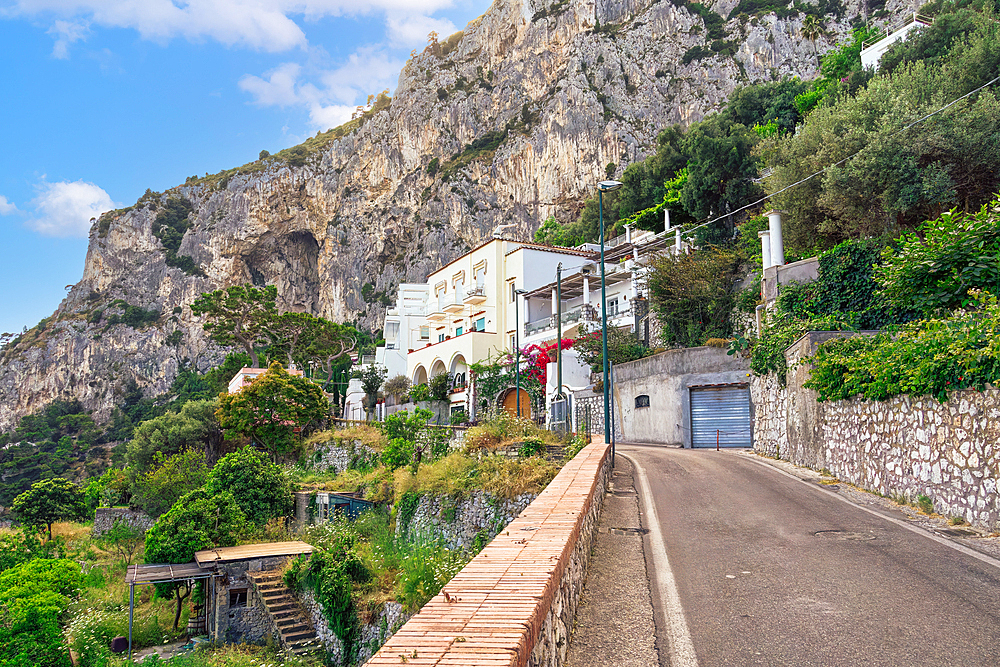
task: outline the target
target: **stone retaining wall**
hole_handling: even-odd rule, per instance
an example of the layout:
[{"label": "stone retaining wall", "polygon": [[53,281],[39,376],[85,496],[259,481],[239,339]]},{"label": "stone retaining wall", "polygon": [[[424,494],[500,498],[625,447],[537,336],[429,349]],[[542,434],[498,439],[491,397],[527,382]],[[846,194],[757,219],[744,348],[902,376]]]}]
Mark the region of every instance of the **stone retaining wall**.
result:
[{"label": "stone retaining wall", "polygon": [[[754,450],[819,470],[826,469],[843,481],[891,497],[902,496],[912,501],[922,494],[930,497],[938,514],[961,517],[977,527],[1000,531],[1000,496],[996,493],[1000,474],[1000,389],[954,391],[943,404],[931,397],[898,396],[884,401],[871,401],[858,398],[818,403],[815,392],[802,387],[810,367],[801,364],[788,373],[787,387],[782,387],[774,376],[752,379],[751,394],[755,408]],[[810,354],[825,333],[813,332],[791,346],[785,356],[792,363]]]},{"label": "stone retaining wall", "polygon": [[390,639],[366,665],[385,666],[406,663],[476,666],[558,666],[564,662],[570,633],[591,550],[591,545],[610,468],[608,444],[594,442],[569,461],[542,493],[429,602]]},{"label": "stone retaining wall", "polygon": [[370,658],[385,642],[395,632],[409,619],[412,614],[406,614],[401,604],[391,601],[385,602],[382,610],[368,623],[360,625],[356,647],[357,653],[350,662],[344,658],[343,644],[330,627],[312,590],[305,589],[297,594],[308,614],[319,641],[327,652],[326,659],[329,665],[361,664]]},{"label": "stone retaining wall", "polygon": [[418,506],[408,524],[404,526],[397,518],[397,535],[405,529],[408,534],[432,539],[441,539],[449,549],[465,549],[473,546],[477,539],[481,540],[480,545],[485,544],[514,519],[536,498],[537,494],[522,494],[511,499],[504,499],[479,490],[460,497],[426,495],[421,497]]},{"label": "stone retaining wall", "polygon": [[127,508],[119,508],[96,508],[92,536],[97,537],[111,529],[117,520],[123,521],[128,525],[143,532],[147,531],[155,523],[155,519],[140,511],[134,511]]}]

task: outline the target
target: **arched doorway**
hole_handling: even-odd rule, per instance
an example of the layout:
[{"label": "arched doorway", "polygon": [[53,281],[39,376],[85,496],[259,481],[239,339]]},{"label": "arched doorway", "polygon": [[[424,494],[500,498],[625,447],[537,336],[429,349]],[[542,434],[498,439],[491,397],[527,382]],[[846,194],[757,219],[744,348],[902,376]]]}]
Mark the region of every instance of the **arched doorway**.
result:
[{"label": "arched doorway", "polygon": [[453,358],[451,362],[450,371],[453,377],[453,387],[463,389],[467,387],[468,379],[468,366],[462,353],[457,353]]},{"label": "arched doorway", "polygon": [[413,375],[412,382],[414,385],[427,383],[427,373],[422,365],[418,365],[415,370]]},{"label": "arched doorway", "polygon": [[[511,415],[517,415],[518,389],[510,389],[504,395],[501,403],[505,411]],[[520,391],[520,416],[531,419],[531,402],[529,394],[522,388]]]}]

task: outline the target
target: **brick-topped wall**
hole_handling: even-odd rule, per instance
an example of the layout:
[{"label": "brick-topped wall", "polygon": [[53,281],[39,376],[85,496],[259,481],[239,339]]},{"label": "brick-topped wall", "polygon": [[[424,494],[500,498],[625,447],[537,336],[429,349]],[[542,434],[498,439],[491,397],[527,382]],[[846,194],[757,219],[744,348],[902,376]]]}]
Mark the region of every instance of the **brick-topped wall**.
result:
[{"label": "brick-topped wall", "polygon": [[415,665],[511,666],[561,665],[565,658],[568,639],[585,574],[610,465],[608,444],[594,442],[569,461],[540,495],[429,602],[414,616],[366,663],[371,667],[404,663]]}]

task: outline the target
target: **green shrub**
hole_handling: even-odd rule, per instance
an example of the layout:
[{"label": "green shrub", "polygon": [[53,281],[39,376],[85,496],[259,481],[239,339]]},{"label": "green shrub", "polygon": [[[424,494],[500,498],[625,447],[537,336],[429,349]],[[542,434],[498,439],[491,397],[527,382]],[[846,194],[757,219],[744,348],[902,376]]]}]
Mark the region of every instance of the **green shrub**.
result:
[{"label": "green shrub", "polygon": [[380,459],[382,464],[390,470],[394,470],[407,465],[413,460],[415,451],[415,443],[404,438],[398,437],[391,439],[381,454]]},{"label": "green shrub", "polygon": [[272,519],[285,517],[291,513],[293,504],[290,481],[282,468],[273,462],[268,457],[251,447],[245,447],[220,459],[210,473],[205,488],[213,494],[229,491],[246,517],[259,528]]},{"label": "green shrub", "polygon": [[913,234],[907,236],[897,251],[887,247],[882,256],[882,262],[875,270],[881,290],[878,296],[899,309],[916,310],[927,316],[961,307],[969,301],[969,289],[984,289],[1000,292],[1000,197],[990,204],[981,206],[977,212],[965,213],[955,210],[945,212],[938,219],[924,222],[920,236]]},{"label": "green shrub", "polygon": [[910,323],[873,337],[857,337],[829,341],[821,346],[809,361],[814,365],[804,386],[817,390],[821,401],[842,399],[857,395],[873,400],[882,400],[901,394],[933,396],[944,403],[949,392],[968,388],[983,389],[992,384],[1000,383],[1000,307],[995,296],[979,292],[970,292],[973,308],[957,311],[948,317]]},{"label": "green shrub", "polygon": [[856,331],[857,313],[848,313],[805,319],[786,317],[781,319],[771,318],[767,320],[759,338],[751,342],[751,370],[758,375],[776,374],[783,385],[788,364],[784,355],[785,350],[808,331]]},{"label": "green shrub", "polygon": [[518,455],[522,458],[526,458],[543,454],[546,450],[545,446],[540,438],[525,438],[521,443],[518,450]]},{"label": "green shrub", "polygon": [[71,597],[76,594],[82,582],[80,566],[71,560],[61,559],[36,559],[13,566],[0,574],[0,664],[19,667],[33,665],[52,667],[67,667],[72,664],[63,641],[60,623],[68,608]]},{"label": "green shrub", "polygon": [[415,513],[420,501],[420,495],[412,491],[408,491],[402,495],[396,504],[396,519],[399,534],[405,538],[408,533],[409,525]]},{"label": "green shrub", "polygon": [[453,376],[451,373],[443,372],[431,378],[427,385],[431,399],[439,401],[449,401],[451,391],[453,384]]},{"label": "green shrub", "polygon": [[415,611],[419,609],[436,594],[463,568],[470,558],[459,552],[449,550],[439,545],[413,545],[404,549],[400,564],[401,568],[396,589],[397,599],[407,611]]},{"label": "green shrub", "polygon": [[423,382],[419,384],[415,385],[411,388],[409,393],[410,399],[414,402],[424,402],[430,400],[431,396],[429,386]]},{"label": "green shrub", "polygon": [[188,199],[171,197],[157,215],[152,226],[152,233],[164,246],[167,265],[177,268],[190,275],[206,276],[204,272],[197,265],[191,257],[177,254],[185,234],[192,226],[189,216],[193,210],[193,205]]},{"label": "green shrub", "polygon": [[924,495],[919,495],[917,498],[917,504],[921,512],[929,515],[934,513],[934,508],[933,501],[928,496]]}]

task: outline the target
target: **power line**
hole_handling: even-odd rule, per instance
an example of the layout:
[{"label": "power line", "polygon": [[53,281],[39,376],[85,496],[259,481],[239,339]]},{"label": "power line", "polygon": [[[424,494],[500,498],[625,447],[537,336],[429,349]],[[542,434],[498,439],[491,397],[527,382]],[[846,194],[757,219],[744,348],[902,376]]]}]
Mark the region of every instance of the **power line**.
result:
[{"label": "power line", "polygon": [[[798,186],[825,172],[834,167],[838,166],[855,157],[867,148],[867,145],[854,153],[804,178],[762,198],[750,204],[737,209],[681,232],[682,234],[687,234],[707,225],[711,224],[745,210],[755,207],[764,202],[785,191]],[[946,105],[902,127],[890,135],[890,138],[909,129],[914,126],[942,112],[962,100],[984,89],[1000,80],[1000,75],[981,86],[957,98]]]}]

